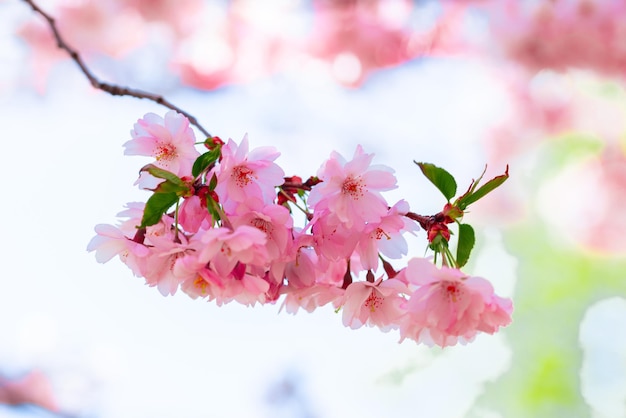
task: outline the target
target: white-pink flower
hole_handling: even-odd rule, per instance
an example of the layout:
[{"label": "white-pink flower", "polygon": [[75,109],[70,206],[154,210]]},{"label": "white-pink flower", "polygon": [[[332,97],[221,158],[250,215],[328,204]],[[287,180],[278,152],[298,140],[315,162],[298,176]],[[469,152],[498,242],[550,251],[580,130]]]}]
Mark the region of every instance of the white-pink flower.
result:
[{"label": "white-pink flower", "polygon": [[179,209],[178,220],[181,227],[188,233],[195,233],[206,223],[205,227],[210,227],[211,217],[206,207],[202,207],[202,202],[200,196],[194,195],[187,198],[185,198]]},{"label": "white-pink flower", "polygon": [[379,260],[379,253],[393,259],[398,259],[407,254],[408,246],[406,241],[403,236],[403,232],[408,232],[412,233],[418,229],[417,224],[404,216],[409,210],[408,204],[404,201],[400,201],[390,209],[387,214],[377,223],[371,223],[367,225],[362,236],[356,247],[356,252],[359,256],[362,267],[368,270],[373,270],[377,269]]},{"label": "white-pink flower", "polygon": [[329,260],[347,259],[351,256],[358,242],[363,237],[363,232],[349,227],[341,221],[337,215],[327,210],[316,211],[311,227],[312,235],[314,239],[316,252]]},{"label": "white-pink flower", "polygon": [[323,182],[315,186],[310,193],[307,203],[316,211],[328,210],[337,216],[342,223],[356,231],[362,231],[368,222],[378,222],[387,213],[388,204],[379,192],[396,188],[396,180],[391,168],[384,166],[370,166],[374,154],[365,154],[359,144],[356,149],[352,160],[348,162],[338,152],[333,152],[330,157],[318,171],[318,176]]},{"label": "white-pink flower", "polygon": [[258,209],[273,202],[276,193],[275,188],[284,182],[284,171],[273,162],[280,154],[272,147],[260,147],[249,152],[248,138],[246,134],[239,146],[231,139],[222,147],[220,164],[215,170],[217,177],[217,184],[215,191],[220,198],[220,202],[228,213],[233,213],[239,204],[245,203],[249,208]]},{"label": "white-pink flower", "polygon": [[150,253],[149,249],[142,244],[136,242],[125,236],[123,232],[114,226],[106,224],[100,224],[95,227],[96,234],[89,243],[87,247],[87,252],[96,251],[96,260],[101,263],[107,262],[116,255],[131,269],[136,276],[141,276],[143,269],[145,259]]},{"label": "white-pink flower", "polygon": [[345,290],[339,287],[329,284],[316,284],[311,286],[302,288],[287,288],[284,292],[286,296],[280,310],[285,309],[287,313],[294,314],[301,308],[308,312],[312,312],[317,308],[332,302],[334,305],[338,305],[344,294]]},{"label": "white-pink flower", "polygon": [[205,263],[210,263],[212,268],[222,277],[229,276],[238,264],[246,265],[249,264],[263,266],[267,264],[268,258],[266,246],[267,236],[263,231],[248,225],[242,225],[233,230],[221,227],[208,230],[200,237],[203,247],[198,256],[199,260]]},{"label": "white-pink flower", "polygon": [[[252,226],[265,233],[267,240],[265,246],[268,256],[270,276],[275,283],[281,283],[284,276],[285,266],[292,251],[293,237],[292,233],[293,219],[287,208],[283,206],[274,204],[270,204],[257,211],[247,210],[243,213],[237,216],[230,217],[231,221],[234,226],[245,225]],[[244,208],[243,204],[240,208]]]},{"label": "white-pink flower", "polygon": [[444,266],[439,268],[427,259],[413,258],[409,262],[403,276],[410,286],[416,287],[404,307],[407,313],[400,328],[402,339],[409,338],[429,344],[433,343],[443,347],[455,344],[460,341],[471,341],[479,331],[494,333],[499,327],[508,325],[511,321],[512,304],[510,300],[495,296],[493,286],[484,278],[468,276],[459,270]]},{"label": "white-pink flower", "polygon": [[[172,110],[166,113],[164,119],[153,113],[147,114],[135,124],[131,133],[132,139],[124,144],[126,155],[140,155],[155,157],[154,165],[171,172],[181,177],[190,176],[193,164],[199,153],[195,147],[195,136],[186,117]],[[141,187],[145,180],[141,180]]]},{"label": "white-pink flower", "polygon": [[150,254],[146,259],[143,271],[143,275],[148,285],[157,287],[159,291],[163,296],[174,295],[185,278],[178,275],[175,266],[178,260],[182,258],[189,253],[195,252],[195,249],[190,246],[187,239],[183,234],[179,234],[177,241],[171,234],[159,235],[154,234],[150,238],[151,245],[150,250]]},{"label": "white-pink flower", "polygon": [[400,307],[405,300],[401,295],[409,291],[404,283],[395,279],[390,279],[383,281],[379,279],[374,282],[361,281],[351,283],[346,289],[343,300],[343,324],[353,329],[357,329],[366,324],[380,327],[383,331],[387,331],[398,326],[398,319],[406,312]]}]

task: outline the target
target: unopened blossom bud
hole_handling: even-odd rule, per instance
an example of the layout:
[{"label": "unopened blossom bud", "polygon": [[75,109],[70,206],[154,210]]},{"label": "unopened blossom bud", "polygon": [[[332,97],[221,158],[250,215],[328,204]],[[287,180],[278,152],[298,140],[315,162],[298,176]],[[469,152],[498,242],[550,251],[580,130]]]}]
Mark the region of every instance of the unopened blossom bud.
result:
[{"label": "unopened blossom bud", "polygon": [[431,226],[428,231],[428,240],[431,244],[434,243],[435,239],[440,236],[446,241],[450,241],[450,232],[447,226],[441,223],[438,223]]},{"label": "unopened blossom bud", "polygon": [[441,213],[444,215],[444,223],[453,223],[457,219],[463,218],[464,212],[460,208],[450,203],[447,203]]}]

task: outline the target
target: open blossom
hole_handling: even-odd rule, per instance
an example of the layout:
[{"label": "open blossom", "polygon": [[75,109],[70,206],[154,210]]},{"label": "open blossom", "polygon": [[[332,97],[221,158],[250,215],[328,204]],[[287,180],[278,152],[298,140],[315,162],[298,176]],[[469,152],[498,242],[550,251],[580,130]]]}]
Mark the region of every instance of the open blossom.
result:
[{"label": "open blossom", "polygon": [[361,264],[364,269],[374,270],[378,267],[379,257],[379,253],[387,257],[394,259],[398,259],[407,254],[408,248],[407,242],[403,236],[403,232],[409,232],[413,233],[418,228],[416,224],[410,221],[404,216],[409,210],[408,204],[404,201],[400,201],[389,210],[387,215],[382,218],[380,222],[376,223],[371,223],[366,226],[363,236],[357,244],[356,251],[359,256]]},{"label": "open blossom", "polygon": [[332,302],[336,307],[343,296],[346,290],[336,286],[327,284],[316,284],[309,287],[305,287],[298,289],[289,289],[286,294],[281,310],[285,307],[286,313],[295,314],[301,308],[308,312],[312,312],[317,308]]},{"label": "open blossom", "polygon": [[[187,118],[172,110],[167,112],[164,118],[152,113],[147,114],[134,125],[134,129],[131,131],[132,139],[124,144],[126,155],[140,155],[155,157],[154,165],[171,172],[180,177],[191,175],[192,166],[199,153],[195,147],[195,136]],[[145,180],[140,181],[142,187]]]},{"label": "open blossom", "polygon": [[286,296],[283,306],[288,313],[296,313],[300,307],[311,313],[316,308],[332,302],[336,308],[340,306],[341,299],[345,291],[342,287],[347,266],[346,258],[335,261],[331,261],[317,254],[314,249],[307,246],[313,242],[311,236],[302,234],[297,236],[295,241],[297,249],[295,256],[287,265],[285,273],[288,285],[281,290]]},{"label": "open blossom", "polygon": [[233,230],[223,227],[211,229],[205,232],[200,239],[203,245],[202,249],[199,253],[198,258],[205,263],[211,263],[212,267],[220,276],[224,277],[230,275],[237,266],[239,264],[265,265],[268,260],[266,245],[267,237],[263,231],[248,225],[242,225]]},{"label": "open blossom", "polygon": [[488,281],[479,277],[469,277],[459,270],[444,266],[439,268],[427,259],[414,258],[409,261],[403,276],[409,286],[417,286],[405,306],[407,314],[400,328],[402,339],[409,338],[429,344],[433,343],[443,347],[455,344],[460,341],[471,341],[479,331],[493,333],[500,327],[508,325],[511,321],[512,304],[510,300],[501,298],[494,294],[494,289]]},{"label": "open blossom", "polygon": [[201,197],[195,195],[185,198],[179,209],[179,223],[187,233],[196,233],[205,222],[211,222],[211,217],[206,207],[202,205]]},{"label": "open blossom", "polygon": [[308,203],[316,210],[327,210],[336,215],[341,222],[347,227],[359,231],[363,230],[367,222],[379,222],[382,217],[387,214],[388,204],[379,192],[396,188],[396,180],[392,169],[384,166],[370,166],[374,154],[365,154],[360,144],[356,149],[352,161],[346,161],[340,154],[333,152],[330,157],[319,170],[317,175],[323,182],[315,187],[310,193]]},{"label": "open blossom", "polygon": [[235,267],[226,275],[218,273],[213,264],[204,262],[199,258],[191,254],[187,254],[175,260],[174,273],[181,281],[181,290],[193,298],[205,298],[210,301],[215,300],[218,306],[233,301],[246,305],[251,306],[257,303],[264,303],[275,300],[277,295],[269,292],[276,293],[280,286],[255,273],[255,266],[236,262]]},{"label": "open blossom", "polygon": [[246,135],[239,146],[231,139],[222,147],[220,165],[216,168],[217,184],[215,190],[227,212],[233,212],[239,204],[243,203],[252,208],[259,208],[274,201],[275,187],[281,185],[284,181],[284,171],[273,162],[280,154],[272,147],[263,147],[254,149],[249,152],[248,140]]},{"label": "open blossom", "polygon": [[284,276],[285,267],[290,255],[292,248],[293,238],[292,234],[293,220],[289,211],[286,207],[279,205],[272,204],[264,207],[257,211],[246,211],[239,216],[234,216],[230,218],[234,226],[245,225],[254,227],[265,233],[267,240],[265,246],[268,256],[270,276],[276,283],[281,282]]},{"label": "open blossom", "polygon": [[353,329],[359,328],[364,325],[377,326],[386,331],[397,326],[397,320],[405,313],[401,306],[405,300],[401,295],[407,292],[406,286],[402,281],[394,279],[390,279],[383,281],[379,279],[374,282],[363,281],[351,283],[346,289],[344,297],[343,309],[343,324]]},{"label": "open blossom", "polygon": [[348,227],[333,213],[327,210],[322,211],[317,211],[312,221],[312,232],[315,243],[315,250],[322,256],[330,260],[346,259],[350,257],[363,234]]},{"label": "open blossom", "polygon": [[150,254],[146,259],[143,275],[148,285],[157,287],[159,291],[163,296],[174,295],[182,282],[181,278],[174,269],[177,260],[183,257],[190,252],[195,251],[189,244],[184,235],[180,234],[177,241],[169,234],[163,235],[152,235],[150,238]]},{"label": "open blossom", "polygon": [[147,247],[132,240],[124,235],[121,230],[112,225],[104,224],[99,224],[94,228],[97,234],[90,242],[87,247],[88,252],[96,251],[96,260],[101,263],[105,263],[116,255],[131,269],[136,276],[141,276],[144,260],[150,253]]}]

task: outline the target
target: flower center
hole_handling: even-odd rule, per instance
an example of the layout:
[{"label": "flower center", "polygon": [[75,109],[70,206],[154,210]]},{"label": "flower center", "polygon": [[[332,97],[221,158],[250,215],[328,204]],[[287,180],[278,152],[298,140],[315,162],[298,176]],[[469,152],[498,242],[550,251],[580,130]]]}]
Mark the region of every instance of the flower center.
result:
[{"label": "flower center", "polygon": [[259,218],[255,218],[249,222],[253,226],[269,235],[272,231],[273,230],[272,225],[271,223],[263,219]]},{"label": "flower center", "polygon": [[234,168],[231,176],[234,180],[238,187],[243,187],[247,186],[251,181],[252,183],[253,171],[244,165],[239,165]]},{"label": "flower center", "polygon": [[364,194],[363,190],[364,188],[363,182],[361,178],[348,177],[342,184],[342,193],[348,195],[356,200],[360,199]]},{"label": "flower center", "polygon": [[157,147],[155,152],[156,156],[155,157],[158,162],[162,160],[167,161],[171,161],[177,157],[177,151],[175,146],[169,143],[160,143]]},{"label": "flower center", "polygon": [[206,291],[208,284],[199,274],[193,282],[193,286],[197,289],[199,289],[201,295],[206,295]]},{"label": "flower center", "polygon": [[372,313],[382,306],[383,298],[379,296],[378,296],[376,291],[372,291],[369,296],[364,303],[364,306],[368,308]]},{"label": "flower center", "polygon": [[391,238],[383,229],[379,227],[373,231],[372,232],[371,237],[377,239],[377,240],[381,240],[383,236],[388,240],[392,239]]},{"label": "flower center", "polygon": [[225,243],[223,243],[220,249],[220,253],[226,256],[226,257],[230,257],[232,255],[232,251],[230,247]]},{"label": "flower center", "polygon": [[443,281],[441,284],[441,288],[446,298],[451,302],[455,303],[463,297],[464,292],[460,284],[455,282],[449,281]]}]

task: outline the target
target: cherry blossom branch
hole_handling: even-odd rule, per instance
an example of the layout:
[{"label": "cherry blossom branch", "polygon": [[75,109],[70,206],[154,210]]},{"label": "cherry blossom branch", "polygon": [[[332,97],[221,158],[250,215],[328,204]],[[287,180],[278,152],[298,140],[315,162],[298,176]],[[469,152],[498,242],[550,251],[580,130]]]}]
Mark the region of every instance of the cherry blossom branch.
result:
[{"label": "cherry blossom branch", "polygon": [[196,118],[173,104],[161,96],[153,93],[112,84],[100,81],[87,66],[77,51],[68,45],[61,35],[56,24],[55,19],[45,12],[32,0],[22,0],[26,3],[29,4],[32,10],[44,18],[47,22],[55,38],[58,47],[68,53],[71,58],[79,67],[82,72],[87,78],[92,86],[97,89],[108,93],[114,96],[129,96],[141,99],[146,99],[173,110],[185,116],[191,124],[201,131],[208,138],[213,136],[203,127],[199,123]]}]

